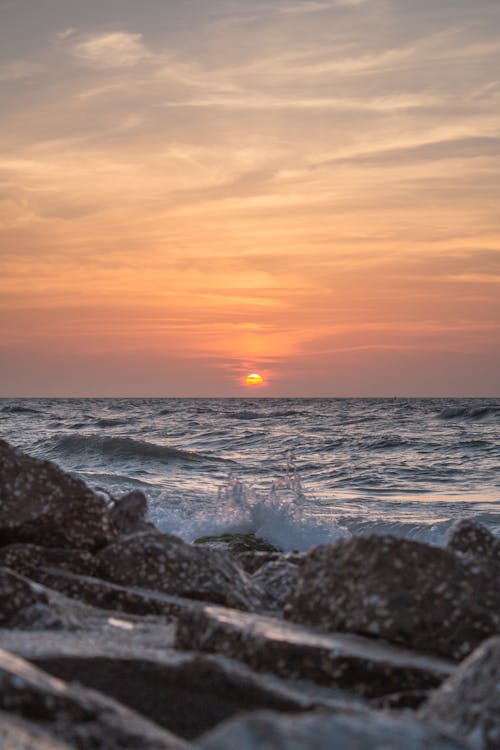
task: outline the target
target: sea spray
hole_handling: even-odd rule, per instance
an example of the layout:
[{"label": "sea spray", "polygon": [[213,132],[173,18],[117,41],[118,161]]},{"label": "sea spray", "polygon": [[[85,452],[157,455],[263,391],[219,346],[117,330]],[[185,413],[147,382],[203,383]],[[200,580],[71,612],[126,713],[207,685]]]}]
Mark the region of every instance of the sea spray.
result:
[{"label": "sea spray", "polygon": [[285,456],[286,462],[281,475],[271,481],[267,491],[258,490],[252,485],[246,483],[232,471],[218,491],[216,504],[209,503],[213,513],[208,515],[205,507],[195,507],[185,502],[180,505],[162,502],[160,512],[153,513],[155,523],[165,531],[179,535],[187,541],[193,541],[200,537],[226,534],[253,534],[282,550],[307,550],[316,545],[326,543],[350,534],[348,530],[331,519],[322,519],[309,514],[315,503],[314,497],[307,495],[300,479],[292,452],[287,451]]}]

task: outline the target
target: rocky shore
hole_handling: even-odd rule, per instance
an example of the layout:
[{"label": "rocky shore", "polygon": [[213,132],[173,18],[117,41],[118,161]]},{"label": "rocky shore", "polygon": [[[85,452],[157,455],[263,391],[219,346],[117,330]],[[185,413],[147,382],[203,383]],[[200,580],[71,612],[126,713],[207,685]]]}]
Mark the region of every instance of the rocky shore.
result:
[{"label": "rocky shore", "polygon": [[0,441],[0,747],[5,750],[182,750],[323,750],[380,749],[492,750],[500,747],[500,540],[472,520],[457,522],[444,549],[389,536],[354,537],[316,548],[307,553],[287,555],[271,551],[238,552],[206,545],[191,545],[159,531],[147,521],[147,502],[137,491],[114,500],[94,491],[50,462],[39,461]]}]

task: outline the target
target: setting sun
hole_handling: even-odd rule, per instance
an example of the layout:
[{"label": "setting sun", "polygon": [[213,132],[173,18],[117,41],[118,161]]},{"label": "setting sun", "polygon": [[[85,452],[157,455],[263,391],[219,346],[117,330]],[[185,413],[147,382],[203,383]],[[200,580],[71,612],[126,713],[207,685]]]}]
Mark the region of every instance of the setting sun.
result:
[{"label": "setting sun", "polygon": [[251,386],[258,386],[263,385],[264,381],[262,376],[261,375],[256,373],[252,373],[247,376],[245,380],[245,384]]}]

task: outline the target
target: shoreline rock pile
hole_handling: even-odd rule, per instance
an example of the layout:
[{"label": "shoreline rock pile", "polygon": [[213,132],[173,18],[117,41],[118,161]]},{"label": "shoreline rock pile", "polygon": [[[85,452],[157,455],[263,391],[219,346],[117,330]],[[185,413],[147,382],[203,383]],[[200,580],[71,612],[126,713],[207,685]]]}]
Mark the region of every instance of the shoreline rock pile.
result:
[{"label": "shoreline rock pile", "polygon": [[500,749],[500,540],[474,521],[457,522],[444,549],[386,535],[346,538],[298,555],[267,551],[235,551],[188,544],[148,523],[146,498],[136,491],[116,500],[105,498],[52,463],[31,458],[0,439],[0,747],[10,750],[170,750],[318,750],[322,749],[487,750]]}]

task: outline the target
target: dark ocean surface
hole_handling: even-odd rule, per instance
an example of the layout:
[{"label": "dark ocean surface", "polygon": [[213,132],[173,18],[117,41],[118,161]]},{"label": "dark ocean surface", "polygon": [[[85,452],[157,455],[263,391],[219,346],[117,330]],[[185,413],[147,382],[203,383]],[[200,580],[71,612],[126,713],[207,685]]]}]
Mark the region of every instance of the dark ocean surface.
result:
[{"label": "dark ocean surface", "polygon": [[0,400],[0,436],[34,456],[49,459],[85,479],[93,487],[117,495],[134,488],[142,489],[149,498],[151,518],[162,528],[190,541],[203,534],[251,530],[283,549],[304,549],[342,535],[387,532],[442,545],[454,519],[473,516],[500,535],[500,399],[6,399]]}]

